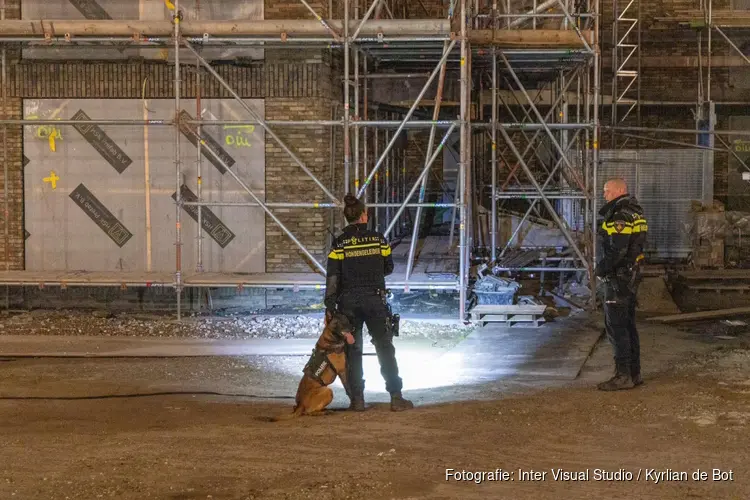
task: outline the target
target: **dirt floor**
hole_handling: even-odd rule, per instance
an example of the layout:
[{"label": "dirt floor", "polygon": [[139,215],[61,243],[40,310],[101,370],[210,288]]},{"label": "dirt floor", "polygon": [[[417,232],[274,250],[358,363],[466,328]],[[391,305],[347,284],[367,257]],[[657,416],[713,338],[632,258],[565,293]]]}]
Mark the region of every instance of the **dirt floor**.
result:
[{"label": "dirt floor", "polygon": [[[672,327],[641,321],[641,340],[646,384],[632,391],[604,394],[593,387],[612,373],[611,348],[601,341],[575,381],[512,377],[488,383],[406,392],[418,406],[406,413],[390,413],[385,393],[368,396],[368,412],[344,412],[347,400],[338,387],[331,415],[274,423],[268,418],[290,411],[299,373],[277,369],[286,362],[304,364],[304,358],[235,356],[182,358],[0,358],[0,418],[4,439],[0,451],[0,498],[30,499],[389,499],[558,498],[750,499],[750,318],[729,322],[718,320]],[[37,311],[0,320],[0,335],[82,335],[244,339],[262,336],[312,338],[319,333],[320,318],[288,318],[284,328],[275,318],[194,318],[182,325],[149,316]],[[460,340],[471,331],[458,326],[415,322],[406,326],[406,336]]]},{"label": "dirt floor", "polygon": [[[0,418],[5,436],[0,452],[0,498],[49,499],[131,498],[136,499],[297,499],[638,498],[749,498],[750,345],[743,339],[728,344],[700,338],[695,334],[670,330],[661,337],[644,337],[644,348],[651,363],[664,346],[673,343],[693,353],[666,370],[647,374],[645,385],[633,391],[606,394],[591,389],[593,384],[609,373],[608,354],[602,351],[579,381],[562,387],[522,391],[509,385],[494,400],[435,404],[421,401],[415,411],[392,414],[381,396],[362,414],[339,411],[324,417],[308,417],[284,423],[270,423],[268,417],[288,410],[291,400],[258,400],[251,397],[197,394],[158,394],[176,389],[225,389],[221,392],[251,395],[266,375],[246,360],[233,358],[167,359],[19,359],[0,362]],[[486,476],[484,481],[445,479],[448,468],[460,473],[507,471],[507,480]],[[584,481],[555,480],[553,471],[588,472]],[[687,480],[664,476],[669,473],[687,472]],[[724,479],[714,481],[715,468]]]}]

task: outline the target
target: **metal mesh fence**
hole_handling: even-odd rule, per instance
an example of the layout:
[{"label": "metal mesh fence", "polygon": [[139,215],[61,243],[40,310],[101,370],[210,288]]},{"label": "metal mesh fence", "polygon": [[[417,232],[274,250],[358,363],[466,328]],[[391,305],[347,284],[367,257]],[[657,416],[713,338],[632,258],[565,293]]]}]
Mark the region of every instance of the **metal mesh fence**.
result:
[{"label": "metal mesh fence", "polygon": [[709,151],[694,149],[664,149],[659,150],[604,150],[600,152],[600,163],[597,175],[597,208],[602,207],[605,202],[602,192],[605,181],[613,177],[623,178],[643,206],[649,226],[649,235],[646,250],[650,255],[665,258],[685,258],[691,250],[690,239],[686,229],[689,223],[691,201],[709,202],[713,197],[713,170]]}]

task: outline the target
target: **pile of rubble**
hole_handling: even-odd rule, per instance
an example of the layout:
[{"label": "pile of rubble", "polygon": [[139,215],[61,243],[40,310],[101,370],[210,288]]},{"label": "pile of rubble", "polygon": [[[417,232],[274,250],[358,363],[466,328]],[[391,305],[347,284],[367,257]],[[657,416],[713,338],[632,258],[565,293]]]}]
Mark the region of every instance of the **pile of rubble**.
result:
[{"label": "pile of rubble", "polygon": [[[43,311],[39,310],[10,316],[0,321],[0,335],[49,335],[70,336],[81,335],[115,337],[114,336],[211,339],[294,338],[318,338],[323,327],[323,314],[313,316],[297,315],[206,317],[188,317],[178,322],[171,316],[162,316],[138,314],[124,314],[112,315],[99,311],[92,312],[72,311]],[[457,323],[417,321],[401,319],[400,336],[436,340],[462,338],[474,329]]]}]

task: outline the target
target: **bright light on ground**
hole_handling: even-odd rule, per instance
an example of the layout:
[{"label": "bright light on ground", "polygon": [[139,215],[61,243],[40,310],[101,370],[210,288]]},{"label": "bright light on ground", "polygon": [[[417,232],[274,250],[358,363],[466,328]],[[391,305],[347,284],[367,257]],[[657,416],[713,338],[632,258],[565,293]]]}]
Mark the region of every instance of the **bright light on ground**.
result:
[{"label": "bright light on ground", "polygon": [[[399,366],[399,373],[403,381],[403,391],[450,386],[465,382],[466,377],[461,374],[466,372],[463,357],[459,354],[436,349],[421,349],[413,348],[399,350],[397,345],[396,355]],[[363,368],[365,383],[365,390],[369,392],[386,393],[385,382],[381,374],[377,356],[373,354],[366,354],[363,358]],[[279,363],[278,369],[287,374],[302,377],[301,370],[309,358],[294,357],[286,359],[283,363]],[[344,388],[338,378],[333,387]]]}]

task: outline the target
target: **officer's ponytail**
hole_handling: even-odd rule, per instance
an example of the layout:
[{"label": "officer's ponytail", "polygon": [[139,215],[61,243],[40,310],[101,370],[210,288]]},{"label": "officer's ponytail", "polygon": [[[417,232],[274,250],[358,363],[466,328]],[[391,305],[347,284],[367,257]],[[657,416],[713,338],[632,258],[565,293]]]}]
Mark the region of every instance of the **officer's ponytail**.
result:
[{"label": "officer's ponytail", "polygon": [[344,215],[348,223],[353,223],[357,221],[361,216],[364,212],[366,208],[363,202],[350,193],[348,193],[344,198],[345,207],[344,208]]}]

